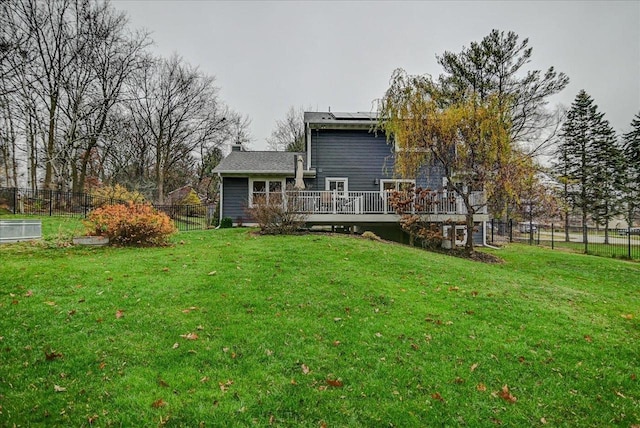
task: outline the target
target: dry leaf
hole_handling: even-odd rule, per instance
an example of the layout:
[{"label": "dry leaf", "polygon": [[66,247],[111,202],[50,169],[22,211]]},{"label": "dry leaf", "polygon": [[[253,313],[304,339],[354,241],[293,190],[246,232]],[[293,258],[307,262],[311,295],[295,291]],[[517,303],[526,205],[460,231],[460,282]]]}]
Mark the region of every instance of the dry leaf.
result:
[{"label": "dry leaf", "polygon": [[208,273],[209,276],[216,275],[217,273],[217,271],[212,271]]},{"label": "dry leaf", "polygon": [[204,377],[200,379],[200,381],[201,383],[205,383],[209,381],[211,379],[208,376],[204,376]]},{"label": "dry leaf", "polygon": [[485,385],[483,383],[479,383],[476,388],[477,388],[477,390],[481,392],[485,392],[487,389]]},{"label": "dry leaf", "polygon": [[156,408],[158,408],[166,406],[168,404],[161,398],[152,403],[151,407]]},{"label": "dry leaf", "polygon": [[587,342],[592,343],[592,337],[589,335],[584,335],[584,338]]},{"label": "dry leaf", "polygon": [[25,295],[25,297],[30,297],[34,294],[33,293],[30,289]]},{"label": "dry leaf", "polygon": [[54,391],[57,392],[65,392],[67,389],[64,387],[62,387],[58,385],[54,385]]},{"label": "dry leaf", "polygon": [[626,319],[633,319],[633,314],[623,314],[620,316]]},{"label": "dry leaf", "polygon": [[310,370],[308,366],[302,363],[301,368],[304,375],[308,375],[310,372]]},{"label": "dry leaf", "polygon": [[619,391],[615,391],[615,394],[620,397],[622,398],[626,398],[624,399],[628,398],[620,392]]},{"label": "dry leaf", "polygon": [[47,305],[51,306],[55,306],[56,304],[55,302],[51,301],[45,301],[44,303]]},{"label": "dry leaf", "polygon": [[219,382],[219,386],[222,392],[226,392],[229,388],[234,383],[232,380],[228,380],[225,382]]},{"label": "dry leaf", "polygon": [[470,367],[470,371],[473,372],[475,371],[478,366],[478,363],[475,363]]},{"label": "dry leaf", "polygon": [[431,395],[431,397],[435,400],[436,400],[444,402],[444,400],[440,393],[438,392],[436,392]]},{"label": "dry leaf", "polygon": [[63,354],[55,351],[47,352],[47,350],[45,350],[45,356],[47,361],[51,361],[56,359],[58,358],[62,358],[63,356]]},{"label": "dry leaf", "polygon": [[162,268],[163,273],[164,272],[168,272],[170,269],[167,267],[163,267],[165,268]]},{"label": "dry leaf", "polygon": [[179,343],[176,342],[172,347],[172,349],[177,349],[179,347]]},{"label": "dry leaf", "polygon": [[164,387],[169,387],[169,384],[165,381],[162,379],[158,379],[158,381],[157,381],[159,386]]},{"label": "dry leaf", "polygon": [[338,346],[342,343],[341,342],[337,340],[333,342],[333,346]]},{"label": "dry leaf", "polygon": [[189,334],[180,335],[180,337],[181,337],[188,340],[196,340],[198,339],[198,335],[194,333],[187,333]]},{"label": "dry leaf", "polygon": [[329,386],[336,387],[341,387],[343,386],[343,382],[339,380],[335,380],[327,379],[327,383]]},{"label": "dry leaf", "polygon": [[106,363],[105,362],[101,362],[99,365],[99,369],[102,370],[106,367]]},{"label": "dry leaf", "polygon": [[499,396],[505,400],[511,403],[515,403],[517,400],[517,398],[511,394],[507,385],[504,385],[499,393]]},{"label": "dry leaf", "polygon": [[115,315],[116,319],[119,319],[123,317],[124,315],[124,311],[122,310],[117,310]]},{"label": "dry leaf", "polygon": [[547,422],[546,418],[542,417],[540,420],[540,421],[543,425],[546,424],[547,424]]}]

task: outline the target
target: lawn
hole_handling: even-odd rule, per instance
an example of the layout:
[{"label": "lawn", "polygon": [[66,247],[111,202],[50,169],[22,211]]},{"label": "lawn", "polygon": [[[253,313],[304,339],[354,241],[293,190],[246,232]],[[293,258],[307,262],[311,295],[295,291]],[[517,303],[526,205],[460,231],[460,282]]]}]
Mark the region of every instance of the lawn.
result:
[{"label": "lawn", "polygon": [[78,248],[64,245],[79,221],[44,218],[43,223],[46,243],[0,245],[0,426],[306,426],[310,427],[375,426],[640,426],[640,264],[514,244],[493,252],[506,260],[503,264],[489,265],[355,237],[318,234],[295,236],[256,236],[246,229],[181,232],[167,248]]}]

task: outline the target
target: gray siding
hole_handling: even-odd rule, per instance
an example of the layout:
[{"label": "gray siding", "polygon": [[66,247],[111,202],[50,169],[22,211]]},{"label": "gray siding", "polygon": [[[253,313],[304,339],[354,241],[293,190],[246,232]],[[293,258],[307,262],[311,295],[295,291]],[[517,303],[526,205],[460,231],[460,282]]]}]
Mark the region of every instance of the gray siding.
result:
[{"label": "gray siding", "polygon": [[247,216],[245,210],[248,204],[248,178],[244,177],[223,177],[223,194],[222,217],[230,217],[234,223],[237,223],[239,218],[243,222],[247,222]]},{"label": "gray siding", "polygon": [[312,167],[316,169],[317,176],[315,180],[310,180],[310,190],[325,190],[325,177],[348,177],[349,191],[377,191],[381,188],[373,180],[393,177],[393,168],[392,145],[387,144],[384,134],[380,133],[376,134],[362,130],[312,130],[312,146],[311,161]]}]

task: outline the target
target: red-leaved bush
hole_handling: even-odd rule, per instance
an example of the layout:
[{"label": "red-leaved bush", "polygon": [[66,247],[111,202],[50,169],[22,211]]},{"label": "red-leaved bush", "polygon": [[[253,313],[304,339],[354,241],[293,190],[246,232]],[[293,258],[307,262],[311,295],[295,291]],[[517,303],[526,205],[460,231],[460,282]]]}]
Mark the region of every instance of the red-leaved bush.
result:
[{"label": "red-leaved bush", "polygon": [[107,236],[111,244],[135,246],[155,246],[166,245],[170,236],[176,229],[169,217],[164,213],[156,211],[150,204],[135,204],[130,202],[126,204],[107,205],[92,211],[84,222],[89,235]]}]

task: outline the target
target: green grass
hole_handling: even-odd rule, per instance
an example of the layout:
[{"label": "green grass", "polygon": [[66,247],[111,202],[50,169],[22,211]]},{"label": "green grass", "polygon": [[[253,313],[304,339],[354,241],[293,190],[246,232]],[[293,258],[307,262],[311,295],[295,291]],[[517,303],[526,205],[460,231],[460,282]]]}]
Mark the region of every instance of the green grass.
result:
[{"label": "green grass", "polygon": [[[495,252],[506,260],[501,265],[486,265],[401,246],[343,236],[307,235],[290,237],[254,236],[246,228],[177,233],[173,247],[93,249],[24,243],[0,247],[0,426],[197,426],[202,422],[207,426],[495,426],[631,426],[640,424],[640,324],[640,264],[516,245]],[[54,224],[43,218],[43,226],[52,244],[78,225],[77,220]],[[515,403],[501,397],[506,384]],[[197,340],[180,337],[193,333]]]}]

